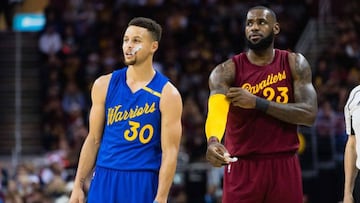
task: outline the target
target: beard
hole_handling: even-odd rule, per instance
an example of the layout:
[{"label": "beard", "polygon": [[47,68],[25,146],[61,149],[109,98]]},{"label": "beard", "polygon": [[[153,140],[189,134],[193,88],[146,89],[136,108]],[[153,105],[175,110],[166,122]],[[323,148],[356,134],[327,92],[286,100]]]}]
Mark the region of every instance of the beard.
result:
[{"label": "beard", "polygon": [[136,59],[128,60],[125,59],[124,61],[125,65],[129,66],[130,65],[134,65],[136,63]]},{"label": "beard", "polygon": [[268,36],[260,40],[256,43],[251,42],[249,39],[246,39],[246,43],[248,48],[255,51],[260,51],[265,49],[271,46],[272,42],[273,44],[274,36],[275,36],[273,32],[271,32]]}]

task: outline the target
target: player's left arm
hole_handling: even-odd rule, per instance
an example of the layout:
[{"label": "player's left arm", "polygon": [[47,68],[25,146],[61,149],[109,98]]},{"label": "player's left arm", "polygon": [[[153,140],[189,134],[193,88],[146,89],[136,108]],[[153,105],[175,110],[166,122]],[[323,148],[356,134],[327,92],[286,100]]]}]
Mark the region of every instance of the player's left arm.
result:
[{"label": "player's left arm", "polygon": [[291,123],[300,125],[311,126],[315,121],[318,108],[317,105],[317,95],[314,87],[312,83],[312,75],[311,68],[308,62],[305,57],[301,54],[297,53],[289,53],[289,61],[292,73],[293,81],[294,92],[294,96],[295,102],[293,103],[284,104],[275,102],[270,102],[266,113],[281,120]]},{"label": "player's left arm", "polygon": [[171,185],[172,185],[174,175],[176,170],[177,162],[177,158],[179,150],[182,131],[182,126],[181,119],[183,106],[182,101],[180,94],[176,88],[169,82],[163,89],[160,103],[161,119],[161,137],[162,159],[159,175],[159,182],[157,194],[155,200],[161,203],[166,203]]}]

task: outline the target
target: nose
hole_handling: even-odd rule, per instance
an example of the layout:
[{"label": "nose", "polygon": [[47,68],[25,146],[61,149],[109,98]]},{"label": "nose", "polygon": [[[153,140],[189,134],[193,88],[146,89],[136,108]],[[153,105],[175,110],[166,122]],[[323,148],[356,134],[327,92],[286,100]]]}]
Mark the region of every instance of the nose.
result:
[{"label": "nose", "polygon": [[127,42],[125,45],[126,48],[132,48],[133,46],[131,42]]},{"label": "nose", "polygon": [[259,27],[257,23],[253,23],[250,29],[253,30],[259,30]]},{"label": "nose", "polygon": [[123,47],[126,48],[130,48],[130,50],[133,46],[133,44],[130,40],[128,41],[123,41]]}]

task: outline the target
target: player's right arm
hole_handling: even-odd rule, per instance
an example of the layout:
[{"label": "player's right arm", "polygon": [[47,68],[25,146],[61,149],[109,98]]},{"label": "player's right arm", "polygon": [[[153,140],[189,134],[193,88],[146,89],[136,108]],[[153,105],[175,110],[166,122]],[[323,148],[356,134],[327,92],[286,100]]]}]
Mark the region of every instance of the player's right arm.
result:
[{"label": "player's right arm", "polygon": [[346,132],[348,135],[348,139],[345,147],[344,160],[344,171],[345,175],[344,190],[344,194],[343,203],[354,203],[353,193],[355,182],[356,177],[358,172],[358,170],[356,167],[356,160],[357,156],[356,151],[356,140],[354,131],[352,127],[352,119],[350,114],[349,105],[350,105],[349,100],[349,98],[344,108],[344,114],[345,120]]},{"label": "player's right arm", "polygon": [[111,75],[100,76],[94,83],[91,93],[92,105],[90,110],[89,121],[89,132],[87,138],[86,138],[81,150],[78,166],[73,189],[70,200],[70,203],[84,203],[85,201],[83,189],[85,180],[93,169],[100,144],[102,136],[104,126],[105,118],[105,101],[107,90]]},{"label": "player's right arm", "polygon": [[356,148],[356,143],[355,136],[353,135],[349,135],[346,145],[345,149],[344,164],[345,179],[344,188],[344,196],[343,203],[354,203],[353,195],[353,191],[355,183],[355,181],[358,171],[355,164],[356,158],[356,156],[357,158],[355,146]]},{"label": "player's right arm", "polygon": [[207,160],[214,166],[218,167],[230,163],[224,155],[227,151],[221,143],[221,141],[224,135],[230,103],[226,96],[226,94],[229,88],[234,81],[235,73],[235,63],[230,59],[218,65],[217,65],[211,73],[209,79],[209,84],[210,94],[208,102],[208,112],[206,121],[205,126],[205,133],[207,138],[208,144],[206,155]]}]

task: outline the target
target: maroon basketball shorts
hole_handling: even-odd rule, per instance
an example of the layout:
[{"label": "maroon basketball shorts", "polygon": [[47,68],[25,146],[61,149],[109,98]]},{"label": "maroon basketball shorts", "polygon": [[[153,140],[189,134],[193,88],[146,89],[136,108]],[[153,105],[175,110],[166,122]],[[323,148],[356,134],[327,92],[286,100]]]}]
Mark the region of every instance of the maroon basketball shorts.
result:
[{"label": "maroon basketball shorts", "polygon": [[223,203],[302,203],[303,201],[302,178],[300,164],[297,155],[293,154],[283,154],[279,155],[274,155],[246,157],[239,157],[238,161],[224,167],[224,180]]}]

